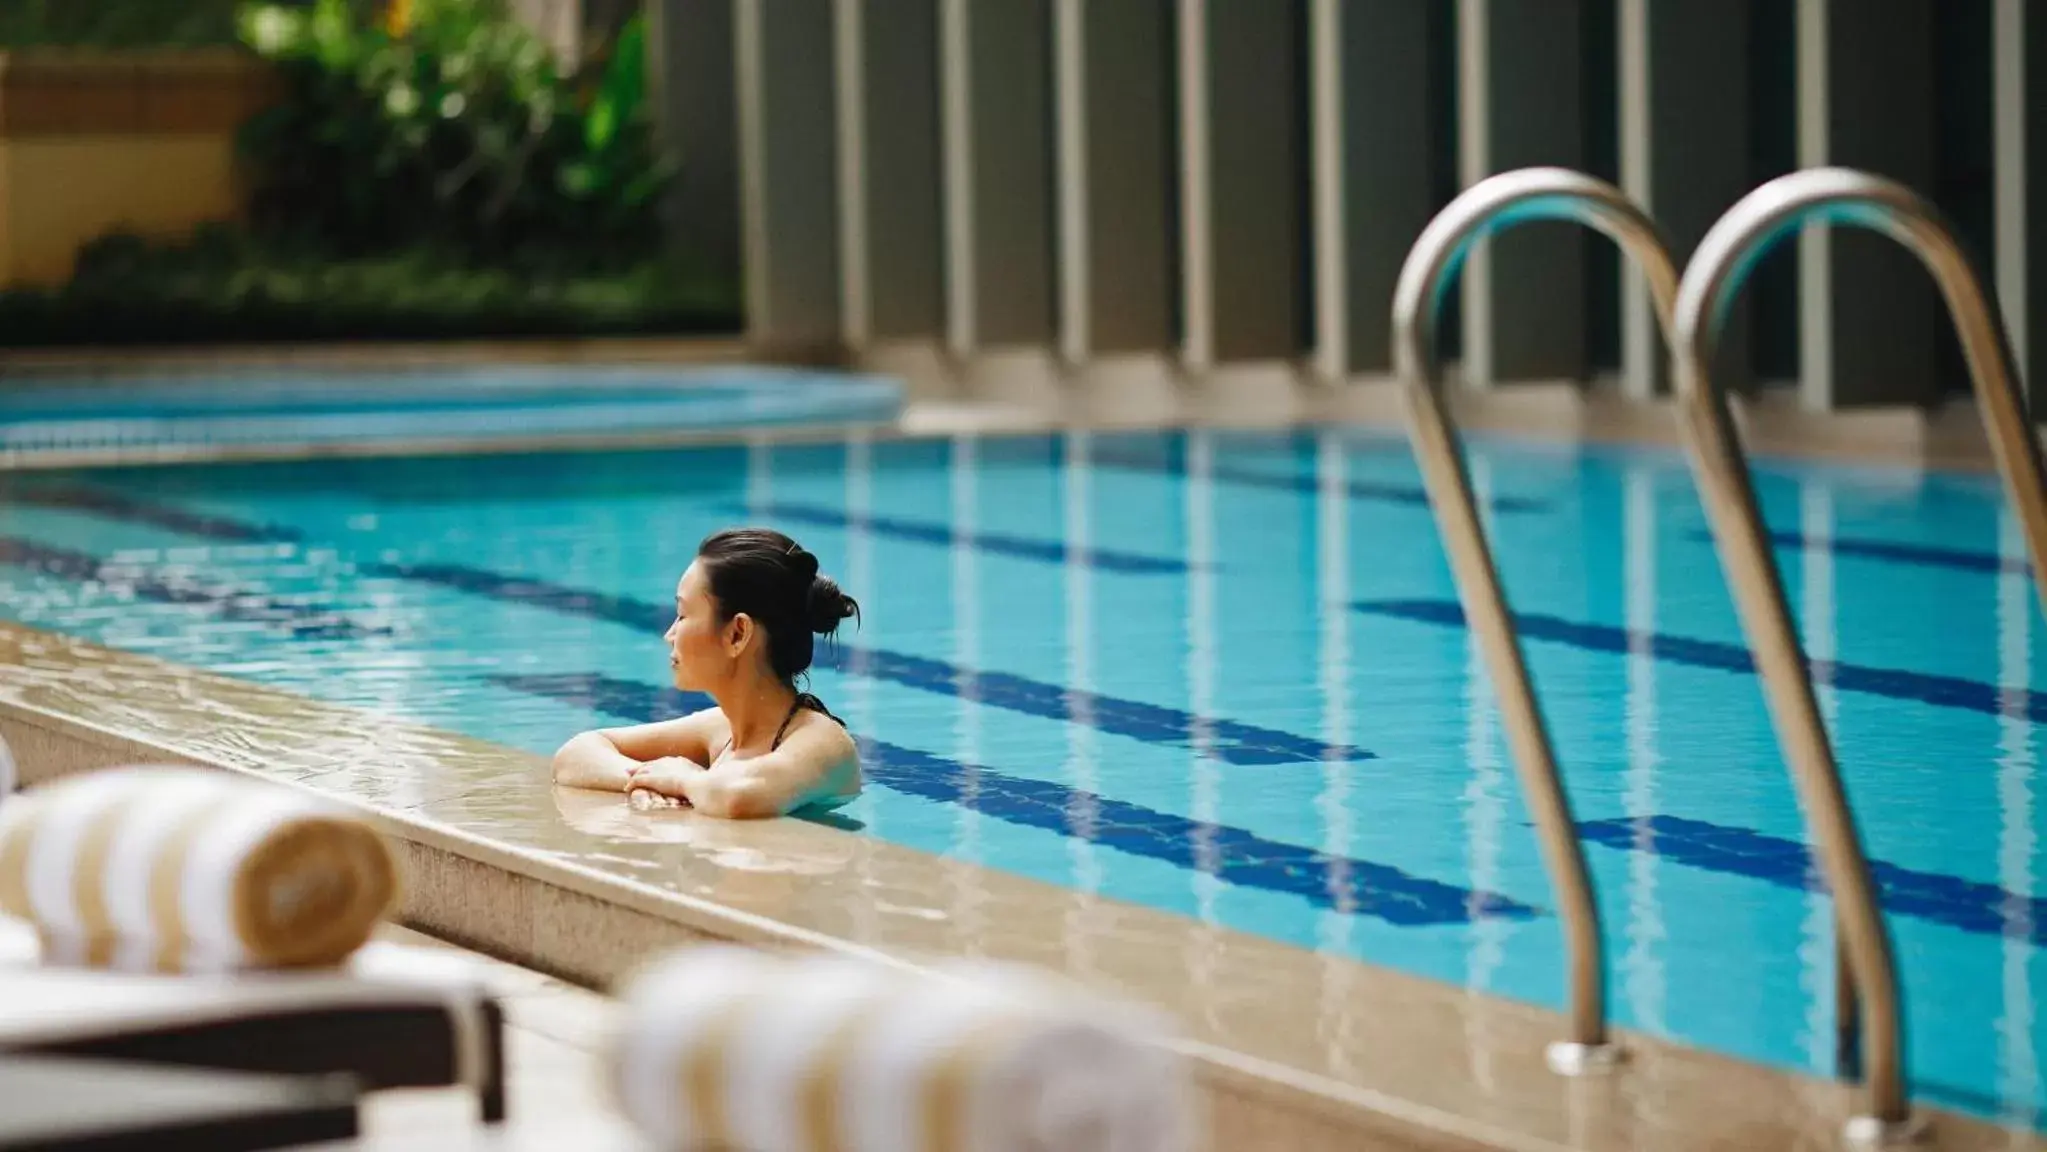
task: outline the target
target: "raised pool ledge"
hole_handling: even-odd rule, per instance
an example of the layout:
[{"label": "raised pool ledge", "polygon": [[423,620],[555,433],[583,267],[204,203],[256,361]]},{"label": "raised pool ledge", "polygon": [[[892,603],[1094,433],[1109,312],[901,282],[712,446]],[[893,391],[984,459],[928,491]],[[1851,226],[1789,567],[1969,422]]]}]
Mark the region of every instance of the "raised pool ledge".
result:
[{"label": "raised pool ledge", "polygon": [[[410,927],[602,990],[659,951],[696,941],[725,940],[768,949],[830,949],[915,968],[921,957],[967,954],[1036,964],[1165,1009],[1180,1023],[1180,1048],[1198,1063],[1213,1149],[1356,1152],[1367,1149],[1464,1150],[1831,1148],[1857,1097],[1849,1086],[1791,1075],[1630,1033],[1621,1037],[1631,1056],[1617,1073],[1573,1081],[1544,1067],[1543,1046],[1564,1033],[1559,1014],[886,843],[846,829],[795,820],[739,824],[705,820],[684,812],[634,812],[618,796],[554,789],[538,756],[47,633],[0,622],[0,734],[13,746],[27,783],[128,762],[177,762],[251,774],[318,791],[370,813],[398,845],[407,881],[400,920]],[[1934,1149],[2047,1148],[2037,1137],[1931,1109]]]}]

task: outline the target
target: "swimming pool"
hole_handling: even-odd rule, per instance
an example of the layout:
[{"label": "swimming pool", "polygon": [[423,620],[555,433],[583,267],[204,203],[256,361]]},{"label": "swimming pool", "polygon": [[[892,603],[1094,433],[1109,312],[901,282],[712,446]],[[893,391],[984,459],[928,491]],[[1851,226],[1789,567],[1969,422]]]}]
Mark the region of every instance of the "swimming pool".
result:
[{"label": "swimming pool", "polygon": [[[1404,440],[1378,431],[1206,432],[749,444],[629,453],[253,464],[0,475],[0,616],[539,752],[590,723],[643,720],[690,706],[665,686],[669,588],[706,530],[738,521],[770,522],[797,534],[865,605],[865,627],[823,658],[813,685],[866,741],[871,788],[846,814],[882,839],[1519,999],[1561,1006],[1562,935],[1492,703]],[[1608,932],[1614,1014],[1619,1023],[1779,1066],[1829,1072],[1832,1061],[1832,933],[1788,780],[1683,462],[1668,452],[1478,440],[1472,464],[1590,856]],[[1757,483],[1892,918],[1917,1096],[1966,1112],[2036,1123],[2043,1104],[2035,985],[2043,979],[2039,778],[2047,643],[2018,536],[1989,476],[1768,463]]]},{"label": "swimming pool", "polygon": [[550,365],[373,369],[211,368],[205,376],[13,377],[0,416],[0,463],[57,459],[59,463],[129,461],[148,455],[258,450],[281,456],[378,444],[384,451],[460,443],[481,445],[552,437],[719,431],[784,425],[877,423],[895,419],[905,403],[902,383],[884,377],[753,364],[677,366]]}]

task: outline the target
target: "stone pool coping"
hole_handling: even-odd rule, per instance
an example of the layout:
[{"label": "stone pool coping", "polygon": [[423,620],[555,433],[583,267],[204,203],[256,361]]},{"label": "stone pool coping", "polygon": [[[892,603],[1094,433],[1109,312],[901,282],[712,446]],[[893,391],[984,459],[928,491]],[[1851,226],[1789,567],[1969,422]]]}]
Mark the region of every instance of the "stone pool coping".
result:
[{"label": "stone pool coping", "polygon": [[[1178,1045],[1200,1069],[1215,1149],[1244,1149],[1593,1149],[1832,1148],[1858,1096],[1849,1086],[1776,1071],[1639,1035],[1622,1034],[1630,1057],[1618,1072],[1572,1081],[1547,1072],[1542,1048],[1564,1032],[1560,1014],[913,850],[830,826],[792,820],[732,825],[680,813],[634,813],[616,796],[553,788],[541,757],[26,627],[0,622],[0,734],[13,746],[27,782],[138,760],[199,764],[310,788],[363,810],[391,835],[407,872],[401,923],[528,967],[606,989],[658,950],[713,938],[773,949],[830,949],[915,967],[919,957],[965,954],[1034,963],[1166,1009],[1183,1029]],[[1931,1109],[1932,1149],[2047,1148],[2038,1136]]]}]

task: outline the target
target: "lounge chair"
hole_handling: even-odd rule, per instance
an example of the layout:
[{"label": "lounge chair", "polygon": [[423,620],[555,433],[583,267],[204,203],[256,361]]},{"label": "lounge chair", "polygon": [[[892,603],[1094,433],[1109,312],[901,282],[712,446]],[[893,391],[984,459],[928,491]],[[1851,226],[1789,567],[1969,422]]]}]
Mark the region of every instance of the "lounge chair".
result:
[{"label": "lounge chair", "polygon": [[100,1152],[169,1152],[176,1149],[205,1149],[209,1152],[247,1152],[351,1139],[358,1134],[358,1096],[348,1076],[288,1077],[162,1067],[66,1057],[16,1056],[0,1057],[0,1152],[63,1152],[69,1150]]},{"label": "lounge chair", "polygon": [[35,937],[19,922],[0,919],[0,1056],[10,1053],[61,1054],[238,1071],[289,1074],[347,1073],[366,1091],[403,1087],[465,1086],[477,1092],[483,1122],[497,1124],[505,1117],[503,1011],[483,972],[459,954],[378,941],[369,944],[338,969],[241,972],[226,976],[148,975],[42,966]]}]

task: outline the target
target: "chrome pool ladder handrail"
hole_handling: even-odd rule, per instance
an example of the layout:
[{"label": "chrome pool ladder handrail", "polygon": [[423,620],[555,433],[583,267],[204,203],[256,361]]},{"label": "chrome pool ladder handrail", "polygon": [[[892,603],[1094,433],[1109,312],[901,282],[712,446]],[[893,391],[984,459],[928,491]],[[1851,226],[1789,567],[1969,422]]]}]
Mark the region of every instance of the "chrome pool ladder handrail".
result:
[{"label": "chrome pool ladder handrail", "polygon": [[1478,639],[1502,712],[1519,776],[1538,829],[1544,861],[1566,930],[1571,1034],[1548,1049],[1550,1067],[1569,1075],[1612,1066],[1620,1052],[1608,1034],[1603,935],[1582,843],[1556,764],[1553,745],[1535,695],[1468,477],[1455,423],[1440,395],[1433,331],[1445,292],[1472,245],[1487,234],[1530,220],[1576,221],[1609,236],[1632,258],[1645,278],[1665,335],[1669,335],[1679,275],[1664,239],[1647,213],[1608,182],[1563,168],[1527,168],[1497,175],[1470,186],[1433,218],[1411,249],[1398,278],[1393,304],[1394,358],[1407,410],[1409,432],[1469,625]]},{"label": "chrome pool ladder handrail", "polygon": [[1672,339],[1681,427],[1724,569],[1765,686],[1774,722],[1817,845],[1820,865],[1835,899],[1844,974],[1853,978],[1840,1000],[1851,1014],[1854,988],[1861,990],[1862,1060],[1870,1111],[1849,1121],[1850,1142],[1867,1146],[1910,1140],[1914,1127],[1904,1083],[1902,1017],[1893,953],[1858,829],[1822,719],[1727,402],[1709,371],[1714,346],[1735,297],[1770,245],[1815,218],[1872,228],[1910,249],[1933,275],[1956,324],[2004,485],[2021,521],[2043,607],[2047,602],[2047,492],[2038,440],[2029,423],[2005,330],[1972,262],[1933,206],[1899,183],[1850,169],[1822,168],[1796,172],[1760,186],[1730,208],[1702,240],[1679,285]]}]

